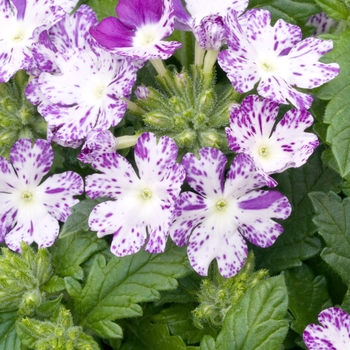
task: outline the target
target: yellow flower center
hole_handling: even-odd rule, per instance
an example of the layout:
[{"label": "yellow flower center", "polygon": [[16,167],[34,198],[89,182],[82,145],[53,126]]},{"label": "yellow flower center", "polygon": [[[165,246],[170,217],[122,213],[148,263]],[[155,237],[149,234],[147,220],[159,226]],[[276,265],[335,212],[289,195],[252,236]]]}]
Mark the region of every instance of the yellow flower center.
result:
[{"label": "yellow flower center", "polygon": [[22,191],[21,197],[25,202],[29,202],[32,201],[33,197],[33,194],[32,193],[28,191],[24,191],[23,193]]},{"label": "yellow flower center", "polygon": [[220,211],[224,210],[228,205],[228,203],[224,200],[219,200],[218,202],[217,200],[216,207],[219,211]]},{"label": "yellow flower center", "polygon": [[261,146],[260,146],[258,150],[258,154],[263,157],[266,157],[268,154],[268,147],[267,147],[263,145]]},{"label": "yellow flower center", "polygon": [[149,189],[145,188],[147,189],[143,189],[141,193],[141,196],[143,200],[147,200],[152,198],[152,193]]}]

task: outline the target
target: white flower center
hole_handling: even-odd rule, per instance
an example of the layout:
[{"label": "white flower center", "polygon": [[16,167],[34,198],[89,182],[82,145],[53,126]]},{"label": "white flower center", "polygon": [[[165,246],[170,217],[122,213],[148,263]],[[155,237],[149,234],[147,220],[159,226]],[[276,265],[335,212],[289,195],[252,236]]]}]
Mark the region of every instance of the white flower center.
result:
[{"label": "white flower center", "polygon": [[141,193],[141,198],[144,200],[148,200],[152,198],[152,191],[147,188],[146,188],[142,190]]},{"label": "white flower center", "polygon": [[12,40],[17,43],[18,43],[24,40],[25,35],[23,31],[24,30],[20,30],[16,33],[14,34],[16,35],[14,35]]},{"label": "white flower center", "polygon": [[144,47],[149,46],[158,41],[159,39],[159,33],[158,35],[159,30],[156,25],[154,25],[148,24],[137,31],[133,41],[133,46],[136,47]]},{"label": "white flower center", "polygon": [[28,191],[25,191],[21,193],[21,199],[25,202],[31,202],[33,199],[33,195],[32,193]]},{"label": "white flower center", "polygon": [[104,97],[106,90],[106,88],[104,84],[100,84],[95,87],[94,86],[93,96],[98,100],[102,99]]}]

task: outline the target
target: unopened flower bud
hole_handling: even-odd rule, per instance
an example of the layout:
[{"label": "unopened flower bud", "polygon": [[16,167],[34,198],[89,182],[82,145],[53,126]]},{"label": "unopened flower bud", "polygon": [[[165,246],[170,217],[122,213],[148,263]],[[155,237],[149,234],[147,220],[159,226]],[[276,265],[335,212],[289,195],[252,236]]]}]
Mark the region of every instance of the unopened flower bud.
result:
[{"label": "unopened flower bud", "polygon": [[152,126],[157,128],[158,129],[165,129],[169,127],[171,121],[170,121],[168,116],[160,112],[151,112],[144,115],[143,119],[145,123]]},{"label": "unopened flower bud", "polygon": [[139,99],[144,100],[142,99],[147,99],[150,93],[148,87],[144,86],[141,85],[136,88],[134,92],[136,97]]}]

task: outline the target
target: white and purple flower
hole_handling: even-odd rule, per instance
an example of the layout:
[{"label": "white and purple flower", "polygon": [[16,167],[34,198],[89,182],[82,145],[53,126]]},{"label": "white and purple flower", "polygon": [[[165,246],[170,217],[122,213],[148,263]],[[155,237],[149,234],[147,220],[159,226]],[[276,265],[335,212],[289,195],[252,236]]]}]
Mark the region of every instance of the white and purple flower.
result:
[{"label": "white and purple flower", "polygon": [[257,189],[264,186],[276,186],[276,182],[256,167],[253,161],[249,156],[242,154],[236,156],[228,171],[225,184],[224,179],[225,166],[228,161],[222,152],[213,148],[205,148],[200,150],[200,159],[189,153],[184,156],[182,163],[186,171],[186,181],[196,192],[184,192],[180,194],[174,214],[175,220],[170,228],[170,234],[173,240],[177,245],[182,246],[188,242],[188,254],[191,265],[200,275],[207,275],[208,267],[213,259],[217,259],[219,270],[222,276],[230,277],[238,273],[244,263],[248,253],[247,245],[243,237],[259,247],[270,247],[283,231],[283,227],[270,218],[285,219],[291,214],[291,207],[286,197],[277,191],[267,191]]},{"label": "white and purple flower", "polygon": [[100,156],[94,160],[92,164],[102,174],[94,174],[86,177],[86,192],[92,198],[107,197],[115,199],[96,205],[89,217],[90,230],[97,231],[98,237],[113,234],[111,250],[117,257],[137,253],[145,243],[148,234],[149,238],[145,250],[154,253],[159,253],[164,251],[172,218],[175,203],[185,177],[185,172],[182,166],[176,163],[178,150],[174,141],[168,137],[164,136],[159,139],[158,143],[155,135],[151,133],[144,133],[139,138],[135,146],[135,161],[138,169],[139,177],[129,162],[123,157],[116,153],[108,153]]},{"label": "white and purple flower", "polygon": [[303,339],[308,349],[309,350],[341,350],[350,349],[350,315],[342,309],[336,307],[332,307],[322,311],[318,316],[318,320],[321,325],[312,324],[307,326],[303,334]]},{"label": "white and purple flower", "polygon": [[79,160],[85,163],[92,163],[94,159],[101,155],[105,153],[112,153],[116,151],[117,146],[118,142],[116,137],[108,130],[95,129],[88,133],[86,140],[84,144],[78,157]]},{"label": "white and purple flower", "polygon": [[121,99],[129,96],[133,85],[136,79],[137,68],[127,58],[119,58],[100,47],[94,42],[87,31],[82,30],[82,28],[89,28],[92,24],[97,23],[96,16],[91,9],[83,5],[73,16],[67,16],[48,32],[50,40],[44,40],[41,45],[36,45],[34,55],[42,72],[28,86],[26,92],[27,98],[34,104],[38,104],[38,110],[48,123],[50,141],[55,141],[62,145],[80,144],[90,131],[97,129],[106,130],[118,124],[123,117],[127,107],[127,103]]},{"label": "white and purple flower", "polygon": [[221,47],[226,40],[226,36],[223,21],[223,17],[231,10],[235,10],[238,15],[242,14],[248,6],[248,0],[222,0],[218,2],[212,1],[188,0],[185,1],[188,14],[184,8],[181,0],[173,0],[176,20],[176,28],[182,30],[192,30],[197,42],[202,49],[219,51]]},{"label": "white and purple flower", "polygon": [[291,167],[298,167],[304,164],[312,153],[319,143],[316,135],[312,133],[307,133],[303,131],[313,124],[313,118],[309,112],[305,110],[292,109],[286,113],[276,126],[275,125],[279,107],[278,103],[265,99],[261,99],[256,95],[250,95],[243,100],[240,106],[233,109],[230,118],[230,127],[226,128],[226,132],[229,146],[235,153],[244,153],[249,155],[253,158],[256,165],[268,174],[280,172]]},{"label": "white and purple flower", "polygon": [[99,44],[112,51],[117,55],[130,57],[135,60],[143,60],[168,59],[182,44],[174,41],[164,41],[163,39],[171,35],[174,29],[174,20],[172,0],[120,0],[116,8],[118,18],[112,17],[105,18],[97,26],[90,29],[91,35],[97,40]]},{"label": "white and purple flower", "polygon": [[49,142],[45,140],[37,140],[32,148],[31,139],[20,139],[15,143],[10,152],[10,162],[0,156],[0,239],[6,243],[12,250],[19,251],[22,240],[28,244],[36,242],[39,247],[47,247],[52,245],[59,233],[59,221],[65,221],[71,213],[70,208],[79,201],[72,196],[82,194],[83,190],[83,179],[77,174],[70,171],[53,175],[40,184],[43,178],[48,172],[53,162],[54,154]]},{"label": "white and purple flower", "polygon": [[17,71],[22,69],[28,71],[35,70],[36,66],[31,49],[32,45],[39,39],[40,33],[48,29],[66,15],[65,11],[70,12],[76,4],[77,0],[68,0],[61,3],[56,0],[0,0],[0,82],[7,82]]},{"label": "white and purple flower", "polygon": [[238,92],[243,93],[250,91],[259,82],[257,90],[261,96],[282,104],[288,104],[288,100],[296,107],[300,109],[308,109],[311,105],[313,100],[312,96],[298,91],[294,87],[309,89],[317,87],[334,78],[339,72],[339,65],[335,63],[326,64],[318,61],[318,59],[333,48],[332,40],[322,40],[310,37],[302,40],[302,33],[299,27],[285,22],[279,19],[272,28],[270,24],[271,18],[269,11],[255,9],[247,12],[238,19],[234,11],[229,12],[225,19],[227,34],[228,49],[219,53],[218,60],[219,64],[227,74],[234,87]]}]

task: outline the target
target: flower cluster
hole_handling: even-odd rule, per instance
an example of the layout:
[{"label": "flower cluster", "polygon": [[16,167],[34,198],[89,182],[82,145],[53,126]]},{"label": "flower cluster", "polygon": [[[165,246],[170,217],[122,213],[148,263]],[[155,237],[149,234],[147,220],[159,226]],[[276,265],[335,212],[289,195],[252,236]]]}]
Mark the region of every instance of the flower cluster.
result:
[{"label": "flower cluster", "polygon": [[[246,240],[259,247],[266,248],[272,245],[283,231],[282,225],[273,219],[284,220],[291,214],[291,206],[284,194],[266,187],[275,187],[278,183],[269,175],[305,164],[319,143],[315,134],[304,131],[314,123],[309,111],[313,97],[297,88],[312,89],[334,78],[340,72],[337,63],[320,63],[319,58],[332,49],[332,41],[313,38],[303,39],[300,27],[278,20],[272,28],[270,12],[260,9],[247,10],[248,0],[224,0],[220,4],[187,0],[185,8],[180,0],[120,0],[116,8],[117,17],[104,18],[99,24],[94,10],[82,4],[73,15],[69,14],[77,2],[67,1],[60,7],[54,0],[0,1],[0,20],[6,24],[0,32],[0,80],[5,83],[21,68],[31,75],[25,94],[47,123],[47,140],[37,140],[33,147],[30,139],[20,139],[12,147],[9,161],[0,157],[0,237],[12,250],[19,250],[21,240],[44,247],[52,245],[59,232],[58,220],[65,221],[70,214],[70,207],[79,201],[72,196],[83,193],[83,180],[78,174],[71,172],[56,174],[40,184],[53,162],[52,141],[63,147],[81,148],[78,159],[94,172],[85,178],[85,192],[90,199],[109,198],[92,209],[88,226],[100,237],[113,234],[111,250],[117,257],[136,253],[144,246],[151,253],[163,253],[169,236],[179,246],[186,245],[190,264],[201,275],[207,275],[210,263],[216,258],[221,276],[230,277],[238,273],[247,258],[248,249]],[[175,27],[179,30],[191,30],[196,40],[194,70],[170,73],[161,60],[168,59],[181,46],[180,42],[163,40],[171,35]],[[133,156],[124,157],[115,151],[121,141],[113,133],[117,125],[129,123],[141,116],[133,126],[132,144],[127,147],[135,145]],[[161,88],[140,86],[132,93],[137,73],[149,59],[153,65]],[[226,93],[215,88],[214,64],[216,60],[228,77]],[[294,105],[276,124],[280,103]],[[242,100],[241,94],[250,92],[257,83],[257,94],[250,94]],[[129,119],[124,116],[127,109],[134,115]],[[227,156],[235,159],[228,165]],[[225,43],[228,49],[220,51]]]}]

